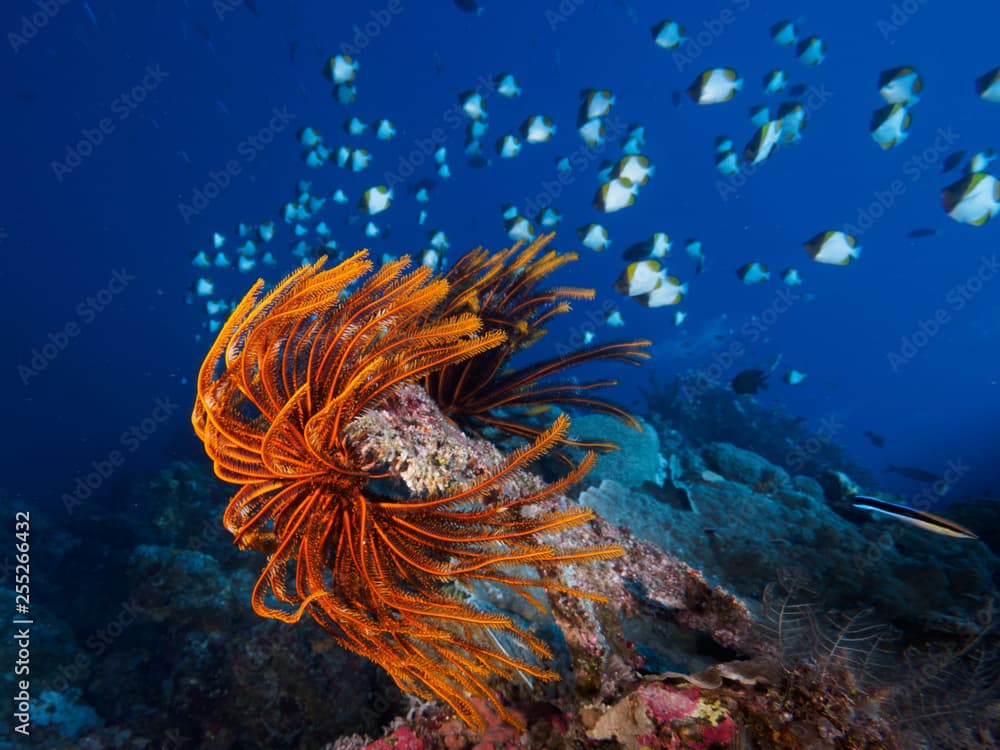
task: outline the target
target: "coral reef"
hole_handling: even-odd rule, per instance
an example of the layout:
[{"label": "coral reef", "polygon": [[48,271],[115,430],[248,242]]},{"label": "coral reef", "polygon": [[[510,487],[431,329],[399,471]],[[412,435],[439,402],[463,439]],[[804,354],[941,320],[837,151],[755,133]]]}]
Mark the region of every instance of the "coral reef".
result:
[{"label": "coral reef", "polygon": [[617,420],[605,415],[582,415],[574,418],[571,433],[577,435],[600,435],[619,446],[620,450],[600,455],[588,478],[590,482],[609,479],[626,486],[640,488],[646,481],[661,486],[666,476],[666,460],[662,454],[659,434],[647,421],[638,419],[641,430],[632,429]]},{"label": "coral reef", "polygon": [[[816,530],[769,561],[793,562],[824,532],[839,540],[851,525],[823,505],[817,486],[792,476],[792,486],[769,496],[711,473],[696,451],[674,454],[674,481],[683,481],[694,499],[688,510],[608,481],[586,489],[584,499],[632,509],[632,531],[597,517],[574,530],[581,544],[618,544],[627,554],[602,566],[554,566],[563,584],[602,593],[607,604],[556,593],[549,597],[555,620],[500,589],[470,591],[551,644],[561,681],[547,685],[515,679],[498,698],[524,731],[513,725],[484,697],[470,699],[484,726],[472,728],[441,702],[407,703],[386,675],[365,659],[335,646],[322,628],[307,622],[296,628],[254,616],[245,605],[256,576],[245,556],[232,556],[225,535],[209,538],[197,552],[170,546],[157,524],[145,525],[143,545],[112,565],[124,570],[134,618],[103,653],[90,652],[90,669],[70,686],[50,686],[81,712],[91,707],[104,726],[81,726],[75,739],[56,726],[39,727],[39,747],[86,750],[208,747],[282,750],[295,747],[444,749],[648,747],[983,748],[995,746],[997,637],[987,609],[964,613],[953,605],[972,599],[943,589],[934,631],[877,645],[905,667],[898,672],[871,671],[833,645],[845,622],[830,617],[813,580],[781,578],[785,586],[735,597],[721,579],[739,574],[726,557],[678,559],[708,549],[699,542],[676,543],[683,534],[700,539],[704,513],[726,540],[743,524],[748,535],[778,521],[789,497]],[[401,414],[389,402],[369,415],[385,423],[395,413],[396,443],[389,428],[365,450],[385,450],[393,466],[413,468],[413,477],[429,476],[444,456],[464,466],[487,447],[479,440],[452,441],[454,428],[416,388],[399,395],[415,411]],[[995,562],[966,544],[950,572]],[[740,496],[761,513],[725,514],[725,504]],[[876,560],[873,592],[896,585]],[[824,569],[824,596],[842,585],[832,566]],[[210,513],[210,492],[191,498],[194,511]],[[644,538],[652,527],[674,555]],[[86,653],[87,630],[76,632],[77,648]],[[721,566],[722,573],[696,571],[694,565]],[[907,549],[923,537],[906,531]],[[526,474],[518,481],[534,487],[538,481]],[[558,505],[572,501],[556,496],[546,502]]]},{"label": "coral reef", "polygon": [[839,427],[835,421],[814,431],[809,429],[801,419],[774,407],[761,405],[750,395],[735,395],[731,389],[707,380],[701,372],[692,371],[679,374],[669,383],[660,383],[651,370],[648,387],[639,388],[647,404],[647,419],[663,433],[683,435],[684,440],[697,446],[713,442],[729,443],[754,453],[792,474],[803,474],[816,477],[831,466],[846,472],[867,486],[875,483],[865,469],[851,461],[835,440]]},{"label": "coral reef", "polygon": [[65,738],[77,738],[86,730],[101,726],[103,722],[91,706],[80,703],[81,691],[77,688],[71,688],[61,692],[46,690],[40,694],[35,709],[34,722],[44,730],[52,730]]},{"label": "coral reef", "polygon": [[[224,497],[198,462],[177,462],[134,484],[126,513],[84,507],[60,530],[41,512],[35,523],[56,541],[38,578],[55,594],[32,663],[52,677],[40,683],[36,745],[47,750],[168,749],[492,750],[502,748],[784,748],[918,750],[997,747],[1000,708],[997,560],[986,546],[874,521],[847,508],[848,495],[867,484],[830,440],[820,440],[793,419],[766,414],[746,399],[704,388],[693,396],[658,388],[650,395],[671,414],[651,414],[641,433],[607,412],[549,424],[508,403],[495,412],[528,442],[511,454],[487,441],[504,426],[481,420],[472,437],[426,391],[421,369],[494,349],[511,331],[486,341],[476,313],[456,308],[443,321],[432,314],[448,289],[428,276],[394,264],[335,303],[315,305],[362,273],[363,257],[335,279],[306,268],[259,304],[244,303],[203,369],[195,421],[223,475],[244,485],[220,526],[213,522]],[[578,467],[550,484],[528,470],[547,448],[562,451]],[[597,457],[576,450],[589,434],[627,447],[623,454]],[[81,595],[77,569],[97,572],[102,590]],[[232,544],[231,531],[242,546],[266,553],[265,572]],[[259,618],[246,605],[248,600],[282,618]],[[295,280],[309,277],[322,287],[296,290]],[[329,341],[318,335],[321,323],[342,334]],[[312,383],[312,373],[337,381],[327,389]],[[278,620],[311,614],[294,628]],[[338,571],[338,548],[351,563]],[[597,557],[601,565],[565,565]]]},{"label": "coral reef", "polygon": [[[955,617],[972,621],[981,601],[993,590],[996,560],[985,547],[928,534],[917,529],[869,521],[859,525],[845,519],[803,478],[792,478],[757,455],[712,443],[697,453],[685,450],[675,455],[682,467],[681,476],[689,502],[688,508],[665,502],[647,491],[630,490],[607,480],[583,493],[581,501],[615,523],[631,528],[635,534],[667,550],[702,572],[715,584],[723,584],[745,599],[759,598],[762,581],[773,580],[780,570],[793,566],[807,570],[812,578],[824,581],[824,604],[839,609],[874,605],[883,619],[914,626]],[[731,472],[737,455],[750,485],[705,473],[709,464]],[[719,455],[729,456],[720,465]]]},{"label": "coral reef", "polygon": [[700,452],[701,458],[707,468],[730,482],[737,482],[752,488],[758,493],[769,494],[792,487],[792,483],[787,473],[781,468],[761,460],[760,456],[748,450],[726,443],[708,443]]},{"label": "coral reef", "polygon": [[625,750],[640,750],[644,748],[661,748],[674,750],[701,749],[727,747],[736,739],[737,727],[724,703],[695,687],[678,688],[655,681],[640,687],[617,702],[602,714],[588,733],[591,738],[598,740],[616,740]]}]

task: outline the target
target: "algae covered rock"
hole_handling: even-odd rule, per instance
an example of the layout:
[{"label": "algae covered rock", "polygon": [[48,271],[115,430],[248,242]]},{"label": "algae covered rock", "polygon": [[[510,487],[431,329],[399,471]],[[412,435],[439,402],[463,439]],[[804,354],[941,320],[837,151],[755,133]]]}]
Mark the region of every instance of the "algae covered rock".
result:
[{"label": "algae covered rock", "polygon": [[588,415],[574,417],[571,426],[571,434],[574,439],[612,441],[620,446],[620,450],[601,455],[588,477],[589,481],[611,480],[627,487],[639,487],[646,481],[662,484],[665,477],[666,462],[661,453],[661,445],[657,430],[640,418],[643,428],[641,432],[634,430],[617,419],[606,415]]},{"label": "algae covered rock", "polygon": [[738,482],[759,491],[767,492],[791,487],[792,483],[786,471],[772,464],[757,454],[728,443],[711,443],[702,448],[701,455],[707,467],[730,481]]}]

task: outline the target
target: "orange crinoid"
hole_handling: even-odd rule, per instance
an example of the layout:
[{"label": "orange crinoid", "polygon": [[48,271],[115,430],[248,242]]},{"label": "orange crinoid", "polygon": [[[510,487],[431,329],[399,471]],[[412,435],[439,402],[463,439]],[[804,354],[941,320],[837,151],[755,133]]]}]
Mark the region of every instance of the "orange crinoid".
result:
[{"label": "orange crinoid", "polygon": [[[473,483],[424,497],[392,497],[376,492],[368,483],[380,477],[347,437],[347,425],[364,410],[383,404],[398,387],[501,346],[508,335],[502,330],[485,330],[478,314],[444,310],[450,284],[424,267],[407,272],[408,258],[386,264],[375,272],[363,251],[330,270],[322,270],[325,258],[294,272],[265,295],[258,280],[225,323],[200,370],[192,422],[221,479],[241,485],[225,511],[224,524],[241,547],[265,552],[268,559],[252,592],[252,608],[260,615],[293,623],[307,612],[345,647],[383,666],[403,690],[447,702],[468,724],[483,726],[470,696],[488,700],[506,719],[514,721],[487,685],[492,674],[509,679],[519,671],[546,681],[558,676],[535,661],[552,657],[547,645],[500,613],[478,609],[449,592],[449,582],[497,581],[535,603],[530,587],[588,597],[541,574],[533,563],[549,565],[619,556],[620,548],[563,549],[542,541],[539,536],[587,522],[593,513],[580,507],[543,512],[537,504],[562,492],[592,468],[592,453],[561,480],[506,497],[507,480],[565,438],[568,422],[564,415]],[[525,659],[510,654],[497,636],[522,643]]]},{"label": "orange crinoid", "polygon": [[[571,349],[525,367],[512,369],[510,359],[546,336],[545,322],[570,310],[570,300],[593,299],[595,289],[567,286],[537,289],[539,282],[556,270],[578,259],[576,252],[560,252],[546,247],[554,234],[540,235],[537,239],[523,248],[518,244],[494,254],[480,248],[463,255],[444,275],[450,286],[443,310],[444,314],[477,313],[486,325],[504,331],[507,339],[481,355],[435,369],[425,376],[425,387],[447,415],[470,427],[488,426],[533,440],[542,432],[517,414],[550,405],[577,407],[614,416],[634,429],[641,430],[639,422],[629,413],[609,401],[590,395],[593,390],[616,385],[615,379],[581,382],[552,382],[550,378],[582,363],[610,360],[636,365],[649,358],[649,339],[624,340]],[[580,441],[563,437],[559,443],[605,452],[619,446],[607,441]]]}]

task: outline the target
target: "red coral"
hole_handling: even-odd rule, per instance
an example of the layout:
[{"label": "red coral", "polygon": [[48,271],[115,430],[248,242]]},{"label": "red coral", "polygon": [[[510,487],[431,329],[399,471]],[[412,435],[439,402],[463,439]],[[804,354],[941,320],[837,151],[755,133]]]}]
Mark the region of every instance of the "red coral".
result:
[{"label": "red coral", "polygon": [[392,734],[367,745],[363,750],[425,750],[425,746],[424,742],[420,737],[416,735],[410,727],[403,725],[394,730]]},{"label": "red coral", "polygon": [[706,726],[702,728],[702,737],[705,747],[710,747],[716,745],[720,745],[727,746],[735,740],[737,732],[737,726],[731,717],[727,716],[725,719],[715,726]]}]

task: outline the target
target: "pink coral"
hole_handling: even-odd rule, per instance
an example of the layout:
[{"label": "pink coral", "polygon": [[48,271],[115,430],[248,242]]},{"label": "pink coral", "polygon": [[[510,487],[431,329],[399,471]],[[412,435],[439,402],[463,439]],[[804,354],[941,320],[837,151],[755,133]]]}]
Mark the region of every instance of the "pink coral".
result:
[{"label": "pink coral", "polygon": [[425,745],[423,740],[415,734],[411,728],[405,725],[401,725],[394,730],[392,734],[367,745],[363,750],[425,750]]},{"label": "pink coral", "polygon": [[689,718],[696,713],[699,707],[700,691],[695,687],[685,690],[669,688],[661,684],[654,683],[641,686],[635,693],[642,698],[650,716],[660,723],[667,723]]}]

